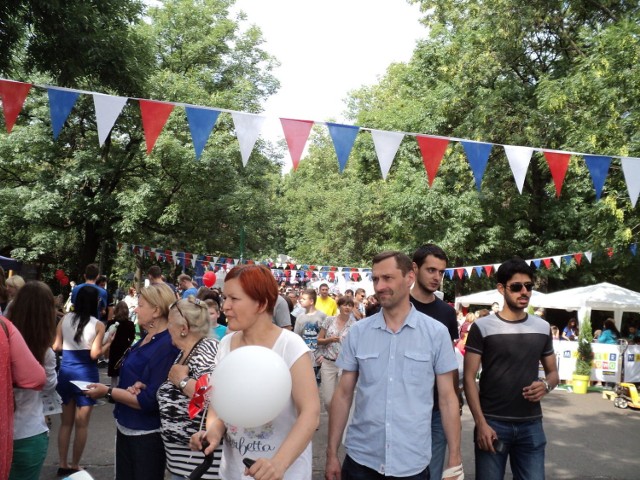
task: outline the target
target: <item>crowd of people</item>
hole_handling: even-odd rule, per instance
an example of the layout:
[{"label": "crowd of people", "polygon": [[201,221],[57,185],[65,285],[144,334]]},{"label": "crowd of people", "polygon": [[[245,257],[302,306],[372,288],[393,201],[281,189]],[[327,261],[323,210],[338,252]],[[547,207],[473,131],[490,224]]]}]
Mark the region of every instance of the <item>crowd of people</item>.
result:
[{"label": "crowd of people", "polygon": [[[460,480],[464,475],[460,446],[463,391],[477,427],[474,433],[476,478],[503,479],[507,460],[517,478],[544,478],[545,440],[540,402],[559,382],[551,340],[560,338],[540,316],[527,313],[534,280],[532,268],[519,258],[504,262],[496,272],[497,288],[505,302],[465,315],[437,296],[449,260],[444,250],[429,243],[417,249],[411,258],[400,252],[382,252],[372,260],[373,293],[360,288],[339,293],[323,282],[315,289],[278,285],[268,267],[242,264],[227,272],[223,289],[200,287],[184,272],[174,285],[166,281],[159,266],[150,267],[144,288],[129,287],[122,300],[114,300],[103,287],[106,280],[95,265],[87,265],[83,282],[72,289],[69,312],[59,313],[60,308],[47,284],[11,276],[4,289],[0,281],[0,306],[2,310],[0,340],[0,411],[0,479],[38,479],[49,445],[47,416],[61,414],[58,435],[59,477],[83,470],[82,461],[93,406],[101,399],[112,404],[117,432],[115,442],[115,479],[164,480],[167,471],[172,480],[185,478],[211,454],[213,459],[203,479],[311,479],[311,440],[318,426],[321,406],[330,414],[325,479],[395,478]],[[228,423],[211,408],[192,408],[217,365],[235,349],[250,345],[267,347],[283,358],[292,378],[291,396],[284,410],[269,423],[252,429]],[[620,338],[614,322],[605,321],[601,338]],[[577,322],[569,321],[561,336],[566,340],[577,340]],[[107,367],[108,382],[100,383],[100,361]],[[337,450],[344,443],[346,456],[340,463]],[[544,366],[544,377],[538,378],[538,363]],[[630,340],[638,338],[636,329],[629,329]],[[525,428],[527,436],[513,435]]]}]

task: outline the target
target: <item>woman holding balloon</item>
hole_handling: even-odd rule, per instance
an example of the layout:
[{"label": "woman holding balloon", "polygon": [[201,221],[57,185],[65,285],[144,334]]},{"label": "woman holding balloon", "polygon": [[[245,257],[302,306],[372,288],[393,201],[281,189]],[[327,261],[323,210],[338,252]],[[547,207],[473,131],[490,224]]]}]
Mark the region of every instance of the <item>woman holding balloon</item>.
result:
[{"label": "woman holding balloon", "polygon": [[[226,275],[224,289],[226,298],[223,308],[231,333],[225,336],[220,343],[215,363],[220,366],[226,357],[241,352],[242,347],[252,346],[265,347],[278,355],[283,359],[290,376],[283,384],[292,385],[290,394],[284,403],[284,408],[278,415],[270,415],[255,425],[260,412],[253,411],[235,412],[216,412],[213,407],[209,409],[206,432],[199,432],[192,436],[191,445],[193,449],[200,450],[205,439],[208,443],[204,454],[211,453],[224,437],[223,452],[220,473],[222,480],[236,480],[244,474],[259,480],[310,480],[312,476],[312,457],[311,440],[319,422],[320,404],[311,355],[303,340],[297,334],[273,325],[272,316],[278,293],[278,286],[270,270],[261,265],[241,265],[234,268]],[[216,397],[226,395],[224,390],[213,375],[214,406]],[[245,385],[264,383],[265,378],[244,378]],[[243,362],[240,366],[252,363],[257,371],[260,366],[260,357]],[[256,460],[250,467],[245,467],[243,459]],[[255,391],[258,403],[261,399],[259,393]],[[232,400],[226,404],[243,403]]]}]

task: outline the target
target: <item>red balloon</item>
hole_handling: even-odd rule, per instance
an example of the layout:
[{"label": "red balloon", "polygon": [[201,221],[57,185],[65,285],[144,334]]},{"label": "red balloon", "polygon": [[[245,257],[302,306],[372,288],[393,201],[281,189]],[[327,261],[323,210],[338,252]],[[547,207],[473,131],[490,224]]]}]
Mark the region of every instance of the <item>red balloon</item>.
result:
[{"label": "red balloon", "polygon": [[204,273],[203,278],[204,285],[209,288],[213,287],[213,286],[216,282],[217,276],[216,278],[216,274],[212,271],[208,271]]},{"label": "red balloon", "polygon": [[63,286],[65,286],[69,284],[69,279],[66,275],[59,279],[60,284]]},{"label": "red balloon", "polygon": [[57,269],[55,273],[55,278],[59,280],[66,276],[63,270],[61,269]]}]

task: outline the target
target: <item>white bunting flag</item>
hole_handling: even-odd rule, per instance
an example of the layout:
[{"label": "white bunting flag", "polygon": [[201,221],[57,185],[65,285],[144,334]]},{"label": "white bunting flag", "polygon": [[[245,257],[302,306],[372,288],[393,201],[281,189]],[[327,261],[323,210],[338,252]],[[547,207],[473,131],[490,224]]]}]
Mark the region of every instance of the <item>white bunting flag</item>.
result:
[{"label": "white bunting flag", "polygon": [[232,112],[232,116],[237,136],[239,143],[243,166],[247,166],[248,160],[258,138],[261,129],[266,119],[266,117],[238,112]]},{"label": "white bunting flag", "polygon": [[622,157],[621,159],[621,163],[631,203],[634,209],[640,193],[640,158]]},{"label": "white bunting flag", "polygon": [[531,158],[533,153],[533,148],[518,146],[505,145],[504,148],[510,166],[520,194],[522,194],[523,185]]},{"label": "white bunting flag", "polygon": [[109,134],[128,99],[127,97],[112,96],[102,94],[94,93],[93,96],[99,140],[99,145],[103,146]]},{"label": "white bunting flag", "polygon": [[398,150],[401,142],[404,137],[404,133],[378,130],[371,130],[371,132],[383,179],[385,180]]}]

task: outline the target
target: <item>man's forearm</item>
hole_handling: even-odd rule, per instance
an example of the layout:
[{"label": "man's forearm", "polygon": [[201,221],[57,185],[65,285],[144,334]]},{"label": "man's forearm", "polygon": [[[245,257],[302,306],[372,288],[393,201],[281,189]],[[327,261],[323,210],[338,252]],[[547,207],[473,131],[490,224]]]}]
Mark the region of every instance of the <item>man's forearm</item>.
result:
[{"label": "man's forearm", "polygon": [[453,389],[444,395],[440,394],[439,399],[439,405],[441,413],[442,423],[448,447],[449,457],[447,465],[449,468],[462,464],[461,449],[461,425],[459,405],[459,401],[455,391]]},{"label": "man's forearm", "polygon": [[348,418],[348,417],[353,395],[348,395],[337,389],[331,401],[331,405],[329,415],[328,441],[327,444],[327,456],[332,455],[337,455],[338,450]]}]

